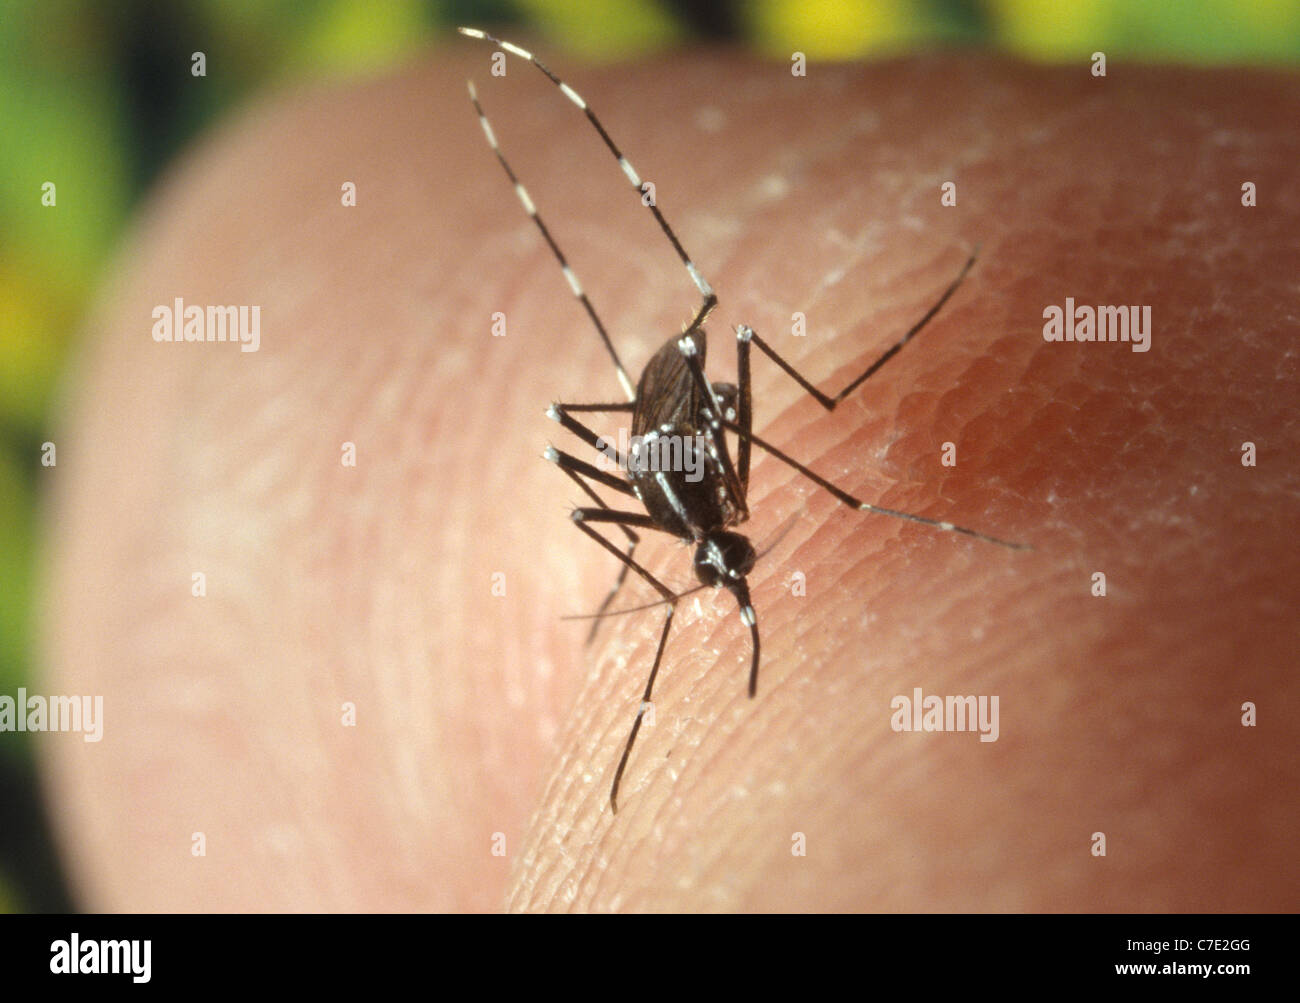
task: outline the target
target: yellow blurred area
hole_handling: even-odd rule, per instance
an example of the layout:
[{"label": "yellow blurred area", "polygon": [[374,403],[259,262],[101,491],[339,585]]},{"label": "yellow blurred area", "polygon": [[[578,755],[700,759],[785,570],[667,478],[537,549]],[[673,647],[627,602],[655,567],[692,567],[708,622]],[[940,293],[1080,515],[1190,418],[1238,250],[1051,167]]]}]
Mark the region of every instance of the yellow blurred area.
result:
[{"label": "yellow blurred area", "polygon": [[611,0],[597,4],[575,4],[568,0],[516,0],[514,6],[537,23],[546,26],[547,34],[556,38],[567,48],[593,62],[612,61],[662,50],[684,39],[686,34],[676,19],[663,5],[652,0]]},{"label": "yellow blurred area", "polygon": [[127,155],[123,147],[121,106],[115,88],[106,85],[109,59],[94,48],[103,43],[89,19],[73,17],[69,3],[52,5],[45,25],[59,44],[51,48],[40,35],[41,18],[28,7],[3,23],[0,51],[0,143],[0,230],[5,236],[0,248],[0,420],[7,427],[39,428],[71,335],[129,210]]},{"label": "yellow blurred area", "polygon": [[884,54],[904,49],[927,32],[929,25],[925,9],[905,0],[875,0],[871,2],[844,2],[840,0],[759,0],[744,7],[748,31],[761,52],[776,57],[789,58],[792,52],[801,51],[810,59],[844,60],[870,54]]},{"label": "yellow blurred area", "polygon": [[1136,0],[985,0],[996,44],[1027,58],[1049,61],[1087,58],[1094,50],[1147,61],[1172,59],[1203,63],[1231,62],[1242,60],[1295,61],[1300,45],[1300,4],[1293,0],[1182,0],[1165,3]]},{"label": "yellow blurred area", "polygon": [[60,286],[11,258],[0,258],[0,317],[4,318],[0,330],[0,418],[35,428],[43,421],[48,397],[64,355],[65,343],[80,303],[79,293]]},{"label": "yellow blurred area", "polygon": [[[26,667],[24,656],[30,636],[29,614],[31,606],[32,556],[35,546],[33,531],[35,523],[34,501],[38,490],[31,482],[31,474],[39,462],[35,456],[18,457],[13,450],[0,450],[0,539],[4,544],[0,549],[0,589],[5,599],[0,605],[0,693],[12,693],[15,687],[24,683]],[[3,755],[21,754],[24,742],[4,744]]]},{"label": "yellow blurred area", "polygon": [[388,0],[379,4],[368,0],[331,0],[319,8],[317,15],[292,42],[286,57],[285,68],[291,72],[305,69],[353,73],[383,69],[400,60],[412,57],[423,48],[431,29],[426,14],[426,5],[415,0]]},{"label": "yellow blurred area", "polygon": [[1001,43],[1025,56],[1046,60],[1076,57],[1085,59],[1105,37],[1105,30],[1113,20],[1112,4],[1105,0],[1091,0],[1085,3],[1078,0],[989,0],[988,9],[992,13]]}]

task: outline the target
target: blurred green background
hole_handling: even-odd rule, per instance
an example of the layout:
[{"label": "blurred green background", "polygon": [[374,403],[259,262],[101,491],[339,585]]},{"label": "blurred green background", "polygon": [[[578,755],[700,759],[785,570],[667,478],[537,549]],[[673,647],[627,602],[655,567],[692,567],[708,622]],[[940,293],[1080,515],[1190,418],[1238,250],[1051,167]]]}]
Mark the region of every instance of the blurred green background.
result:
[{"label": "blurred green background", "polygon": [[[726,44],[785,61],[797,49],[813,60],[873,58],[939,45],[981,45],[1037,60],[1085,62],[1094,50],[1105,50],[1110,68],[1125,60],[1294,65],[1300,57],[1300,0],[733,0],[592,0],[443,0],[125,0],[117,3],[0,1],[0,656],[0,695],[33,686],[32,593],[40,499],[47,470],[40,463],[59,380],[90,301],[134,210],[171,158],[201,130],[263,86],[297,80],[383,72],[454,38],[457,23],[514,29],[560,62],[563,53],[590,61],[626,60],[692,44]],[[66,910],[76,905],[63,881],[42,808],[30,734],[0,733],[0,912]],[[206,53],[207,74],[198,86],[189,66],[192,51]],[[57,185],[57,205],[42,205],[42,184]]]}]

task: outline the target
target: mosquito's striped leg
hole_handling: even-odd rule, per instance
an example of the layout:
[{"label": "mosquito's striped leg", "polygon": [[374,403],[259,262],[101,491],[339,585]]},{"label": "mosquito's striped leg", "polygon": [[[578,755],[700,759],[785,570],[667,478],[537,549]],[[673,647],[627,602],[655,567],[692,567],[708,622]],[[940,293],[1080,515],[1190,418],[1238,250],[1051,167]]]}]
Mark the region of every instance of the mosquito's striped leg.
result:
[{"label": "mosquito's striped leg", "polygon": [[[627,482],[615,478],[568,454],[548,447],[544,457],[558,465],[596,504],[605,509],[610,508],[582,477],[591,477],[610,487],[635,497],[635,493]],[[585,643],[591,644],[597,633],[603,616],[621,588],[627,576],[629,565],[623,564],[614,584],[592,618],[592,622]],[[627,526],[620,524],[620,528],[629,541],[625,556],[632,558],[640,541],[640,536]]]},{"label": "mosquito's striped leg", "polygon": [[721,405],[712,386],[707,379],[701,365],[695,340],[688,334],[679,339],[678,347],[698,390],[709,403],[710,424],[717,433],[713,441],[717,444],[716,456],[722,467],[725,480],[733,501],[743,514],[748,512],[745,494],[741,487],[721,433],[725,418]]},{"label": "mosquito's striped leg", "polygon": [[[856,509],[903,519],[931,526],[942,531],[959,533],[994,544],[1016,550],[1032,550],[1031,545],[1006,541],[950,522],[938,520],[870,504],[855,497],[814,472],[807,467],[751,432],[748,436],[754,444],[775,457],[826,490],[843,503]],[[740,435],[740,429],[734,422],[724,421],[724,426]]]},{"label": "mosquito's striped leg", "polygon": [[740,328],[738,334],[743,332],[742,341],[751,339],[754,344],[828,411],[832,410],[844,399],[880,369],[932,320],[953,295],[975,263],[978,253],[978,247],[970,256],[956,278],[951,283],[933,306],[893,345],[878,358],[859,376],[832,398],[815,387],[748,326]]},{"label": "mosquito's striped leg", "polygon": [[[567,453],[548,448],[545,457],[561,466],[603,510],[609,507],[580,477],[586,476],[631,497],[636,497],[635,491],[629,483],[605,472]],[[600,450],[600,439],[586,426],[569,416],[569,412],[628,412],[634,409],[634,403],[613,404],[555,404],[547,413],[563,425],[566,429]],[[631,565],[624,563],[614,585],[598,609],[585,642],[590,644],[597,633],[603,615],[623,585]],[[630,561],[640,540],[628,526],[618,523],[630,542],[625,555]],[[626,459],[613,450],[620,469],[626,469]],[[607,442],[604,452],[613,447]]]},{"label": "mosquito's striped leg", "polygon": [[571,416],[570,412],[578,412],[589,409],[584,406],[553,403],[546,411],[547,416],[597,451],[607,456],[611,456],[622,470],[629,470],[627,458],[616,447],[610,439],[599,436],[587,426]]},{"label": "mosquito's striped leg", "polygon": [[553,83],[569,101],[581,109],[618,163],[621,170],[638,195],[638,200],[648,208],[679,257],[704,300],[690,328],[698,327],[717,302],[716,296],[711,286],[700,272],[659,209],[655,199],[643,197],[646,191],[644,182],[586,102],[574,89],[564,82],[531,53],[514,44],[499,39],[480,29],[460,27],[458,32],[469,37],[489,42],[506,52],[529,61]]},{"label": "mosquito's striped leg", "polygon": [[502,152],[489,122],[479,102],[474,84],[468,81],[468,90],[485,136],[490,146],[514,187],[516,194],[527,213],[537,226],[561,267],[562,272],[572,292],[584,308],[596,329],[615,367],[617,376],[629,400],[635,399],[635,392],[631,381],[619,358],[606,329],[584,291],[576,275],[539,214],[531,198]]},{"label": "mosquito's striped leg", "polygon": [[662,659],[675,610],[674,605],[669,604],[655,657],[638,710],[613,779],[610,792],[610,801],[612,813],[617,814],[617,793],[632,749],[640,729],[645,711],[651,701],[654,684]]},{"label": "mosquito's striped leg", "polygon": [[619,526],[626,532],[630,532],[633,527],[663,532],[647,514],[614,511],[603,505],[599,508],[578,508],[571,513],[575,525],[618,559],[628,569],[634,571],[652,586],[671,607],[680,597],[656,578],[633,558],[630,553],[625,554],[606,538],[592,528],[588,523],[611,523]]},{"label": "mosquito's striped leg", "polygon": [[640,728],[645,710],[652,696],[653,686],[662,658],[678,597],[638,563],[589,526],[588,522],[607,522],[629,527],[659,529],[647,515],[636,513],[622,513],[603,508],[594,509],[580,508],[573,511],[574,524],[621,561],[626,567],[636,572],[656,589],[668,604],[668,610],[653,664],[639,709],[617,768],[611,789],[610,799],[613,812],[617,813],[617,791],[632,748]]},{"label": "mosquito's striped leg", "polygon": [[[572,476],[580,475],[611,489],[633,498],[637,497],[634,489],[628,481],[600,469],[570,454],[548,446],[542,457],[556,464]],[[592,497],[601,504],[601,500],[592,493]],[[583,483],[584,490],[591,490]]]},{"label": "mosquito's striped leg", "polygon": [[566,411],[575,413],[584,412],[614,413],[619,412],[632,412],[635,408],[635,401],[629,402],[588,404],[569,404],[555,405],[562,408]]},{"label": "mosquito's striped leg", "polygon": [[752,429],[752,409],[750,359],[750,340],[753,333],[751,329],[742,325],[737,327],[737,363],[738,383],[736,409],[738,426],[742,431],[738,439],[737,458],[738,474],[742,490],[747,498],[751,452],[750,433]]},{"label": "mosquito's striped leg", "polygon": [[[576,525],[588,533],[594,533],[586,523],[611,523],[660,532],[667,532],[646,513],[619,511],[605,508],[577,508],[572,511],[571,516]],[[648,571],[635,564],[633,569],[650,581],[665,599],[676,599],[677,595],[653,578]],[[598,537],[605,546],[613,547],[602,538]],[[623,555],[615,549],[616,556],[623,560]]]}]

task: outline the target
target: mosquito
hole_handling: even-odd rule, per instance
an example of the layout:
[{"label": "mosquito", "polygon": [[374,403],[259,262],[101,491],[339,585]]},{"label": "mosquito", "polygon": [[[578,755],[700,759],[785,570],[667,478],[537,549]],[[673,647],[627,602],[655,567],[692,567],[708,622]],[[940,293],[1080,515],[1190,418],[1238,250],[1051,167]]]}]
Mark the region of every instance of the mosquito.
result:
[{"label": "mosquito", "polygon": [[[668,340],[651,358],[634,387],[602,321],[522,183],[501,150],[472,81],[468,81],[469,94],[483,132],[522,205],[552,251],[573,294],[591,319],[628,400],[614,403],[554,403],[546,414],[590,447],[615,459],[625,476],[619,477],[567,452],[550,447],[544,453],[596,504],[572,510],[574,525],[623,564],[614,585],[594,618],[597,624],[632,570],[658,592],[662,600],[642,609],[665,605],[666,613],[649,676],[610,788],[610,808],[617,814],[619,788],[659,673],[678,600],[701,588],[727,588],[738,603],[740,620],[750,631],[753,644],[747,696],[756,697],[761,648],[758,624],[747,581],[757,559],[752,542],[732,528],[749,519],[747,500],[752,445],[768,453],[854,509],[904,519],[1014,550],[1031,549],[959,525],[871,504],[851,495],[752,432],[750,353],[754,345],[829,412],[877,372],[933,319],[956,291],[977,260],[977,248],[936,302],[901,338],[833,397],[817,389],[748,325],[736,326],[737,384],[710,382],[704,371],[708,342],[703,324],[718,302],[717,296],[664,217],[654,198],[644,198],[647,186],[584,99],[530,52],[479,29],[460,27],[460,34],[484,41],[533,65],[583,112],[670,243],[702,298],[685,332]],[[640,530],[665,533],[695,547],[693,563],[699,587],[676,594],[634,559]],[[631,413],[632,447],[624,455],[575,416],[587,413]],[[644,512],[611,508],[593,488],[598,485],[639,503]],[[686,462],[664,466],[651,462],[656,444],[681,444],[676,455]],[[628,543],[624,551],[593,527],[593,523],[617,526]],[[724,433],[737,437],[734,462]]]}]

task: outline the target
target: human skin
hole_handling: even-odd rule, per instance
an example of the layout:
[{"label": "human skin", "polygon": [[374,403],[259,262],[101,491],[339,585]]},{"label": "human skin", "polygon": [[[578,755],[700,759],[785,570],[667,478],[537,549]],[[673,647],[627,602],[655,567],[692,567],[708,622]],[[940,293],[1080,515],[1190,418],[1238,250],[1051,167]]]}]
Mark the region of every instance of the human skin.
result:
[{"label": "human skin", "polygon": [[[588,455],[542,414],[548,402],[621,399],[606,355],[484,143],[463,88],[473,74],[497,133],[635,373],[694,309],[695,288],[581,115],[523,62],[493,79],[485,46],[464,41],[400,76],[267,100],[186,155],[151,199],[90,321],[59,423],[48,497],[43,690],[105,696],[103,741],[49,735],[41,744],[49,801],[78,903],[92,910],[1287,910],[1296,908],[1295,508],[1297,85],[1294,78],[1239,70],[1031,68],[986,57],[934,56],[868,66],[789,66],[712,54],[566,73],[624,148],[722,301],[709,323],[711,376],[734,379],[734,323],[749,323],[822,389],[839,390],[929,307],[979,242],[980,261],[930,328],[829,416],[763,356],[754,357],[755,432],[865,499],[1034,545],[1022,553],[847,508],[771,458],[756,453],[745,530],[766,553],[749,579],[764,643],[757,698],[746,698],[750,638],[725,590],[682,601],[655,692],[655,725],[642,729],[613,815],[607,793],[658,639],[661,611],[611,618],[588,648],[585,624],[560,619],[598,606],[619,566],[569,525],[567,506],[588,502],[540,453],[547,444]],[[261,305],[261,350],[152,341],[150,311],[178,295],[189,303]],[[1076,302],[1151,306],[1152,348],[1043,341],[1043,308]],[[999,696],[999,737],[893,731],[890,700],[919,688],[926,694]],[[646,540],[643,561],[674,589],[693,585],[687,547]],[[616,607],[654,600],[645,583],[629,582]],[[1244,181],[1257,184],[1259,206],[1240,205]],[[358,187],[356,208],[339,204],[344,181]],[[940,205],[943,182],[956,183],[957,206]]]}]

